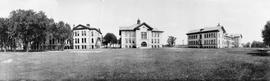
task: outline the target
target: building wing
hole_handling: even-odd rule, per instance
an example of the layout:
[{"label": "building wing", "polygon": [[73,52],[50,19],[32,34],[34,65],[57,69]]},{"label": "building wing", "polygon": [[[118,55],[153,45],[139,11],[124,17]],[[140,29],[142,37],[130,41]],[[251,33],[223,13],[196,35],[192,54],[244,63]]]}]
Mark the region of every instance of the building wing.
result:
[{"label": "building wing", "polygon": [[102,34],[100,30],[101,29],[94,28],[92,27],[79,24],[80,25],[78,25],[71,30],[80,30],[84,29],[95,30],[101,34]]},{"label": "building wing", "polygon": [[191,34],[202,33],[208,32],[221,31],[224,33],[226,33],[226,31],[223,26],[219,26],[215,27],[207,27],[199,29],[192,30],[187,33],[187,35]]}]

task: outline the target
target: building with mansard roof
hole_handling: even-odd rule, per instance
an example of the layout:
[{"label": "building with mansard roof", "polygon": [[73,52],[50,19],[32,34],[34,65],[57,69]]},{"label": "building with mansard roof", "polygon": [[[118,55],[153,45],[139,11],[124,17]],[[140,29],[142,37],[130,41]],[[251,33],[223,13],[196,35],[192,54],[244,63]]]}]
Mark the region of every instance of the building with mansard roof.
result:
[{"label": "building with mansard roof", "polygon": [[224,28],[224,27],[218,24],[216,27],[207,27],[199,29],[192,30],[190,31],[186,34],[188,37],[188,47],[193,48],[226,48],[241,47],[240,45],[242,37],[242,35],[240,34],[228,34]]},{"label": "building with mansard roof", "polygon": [[121,48],[160,48],[162,47],[161,40],[163,31],[159,30],[148,25],[147,23],[143,22],[142,22],[138,19],[136,24],[130,26],[120,27],[119,32],[119,34],[121,38]]},{"label": "building with mansard roof", "polygon": [[74,45],[73,49],[91,49],[100,48],[102,43],[102,34],[100,30],[101,29],[93,28],[95,27],[90,27],[90,24],[85,25],[87,26],[83,25],[80,24],[78,25],[72,29],[73,31],[73,47]]}]

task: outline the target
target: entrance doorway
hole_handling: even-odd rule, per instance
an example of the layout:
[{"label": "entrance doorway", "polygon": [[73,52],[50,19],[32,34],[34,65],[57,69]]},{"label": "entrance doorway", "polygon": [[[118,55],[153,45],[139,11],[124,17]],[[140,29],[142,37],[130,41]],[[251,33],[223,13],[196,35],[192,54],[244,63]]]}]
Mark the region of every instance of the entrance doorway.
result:
[{"label": "entrance doorway", "polygon": [[141,45],[141,47],[147,47],[147,43],[146,42],[142,42]]}]

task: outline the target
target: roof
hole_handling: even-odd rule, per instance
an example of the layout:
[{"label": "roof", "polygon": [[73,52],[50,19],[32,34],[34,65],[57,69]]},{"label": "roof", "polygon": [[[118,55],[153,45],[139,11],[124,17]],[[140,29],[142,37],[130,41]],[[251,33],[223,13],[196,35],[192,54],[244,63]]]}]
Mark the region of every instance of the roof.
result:
[{"label": "roof", "polygon": [[225,36],[236,38],[240,37],[241,38],[242,38],[242,34],[226,34]]},{"label": "roof", "polygon": [[200,33],[209,32],[219,31],[223,31],[223,33],[227,33],[226,32],[223,26],[217,25],[219,26],[213,27],[207,27],[199,29],[192,30],[187,33],[187,35],[192,34]]},{"label": "roof", "polygon": [[100,29],[90,27],[83,25],[80,24],[78,25],[71,30],[83,30],[84,29],[95,30],[101,34],[102,34],[100,30]]},{"label": "roof", "polygon": [[121,31],[134,31],[139,29],[139,27],[144,26],[145,26],[149,29],[147,30],[152,30],[154,32],[163,32],[163,31],[156,29],[158,28],[153,28],[144,22],[143,23],[139,23],[131,25],[132,26],[120,27],[119,30],[119,35],[121,35]]}]

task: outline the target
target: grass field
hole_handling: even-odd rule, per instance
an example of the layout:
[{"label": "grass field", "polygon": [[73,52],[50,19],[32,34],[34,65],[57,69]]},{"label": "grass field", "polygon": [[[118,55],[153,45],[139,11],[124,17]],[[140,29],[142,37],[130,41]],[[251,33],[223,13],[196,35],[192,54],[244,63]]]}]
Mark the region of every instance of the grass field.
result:
[{"label": "grass field", "polygon": [[130,80],[141,80],[139,81],[158,80],[162,81],[165,80],[214,80],[218,81],[223,80],[240,80],[244,81],[255,80],[270,80],[268,77],[270,77],[270,60],[268,56],[254,56],[247,54],[253,50],[251,49],[201,49],[179,48],[164,48],[160,49],[107,49],[85,50],[77,51],[71,50],[59,51],[37,52],[31,52],[27,53],[21,52],[6,52],[8,53],[1,52],[0,57],[0,80],[62,80],[72,81],[75,80],[79,81],[81,80],[102,81],[111,80],[109,81]]}]

